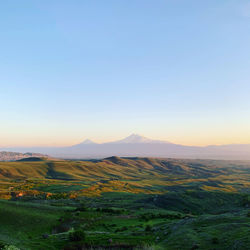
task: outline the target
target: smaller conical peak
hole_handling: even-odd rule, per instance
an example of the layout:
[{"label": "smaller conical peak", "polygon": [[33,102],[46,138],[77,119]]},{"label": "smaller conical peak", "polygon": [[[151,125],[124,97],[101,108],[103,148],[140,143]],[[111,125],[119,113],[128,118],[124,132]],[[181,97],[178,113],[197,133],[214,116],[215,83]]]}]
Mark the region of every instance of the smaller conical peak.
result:
[{"label": "smaller conical peak", "polygon": [[96,144],[96,143],[89,139],[87,139],[85,140],[79,144]]}]

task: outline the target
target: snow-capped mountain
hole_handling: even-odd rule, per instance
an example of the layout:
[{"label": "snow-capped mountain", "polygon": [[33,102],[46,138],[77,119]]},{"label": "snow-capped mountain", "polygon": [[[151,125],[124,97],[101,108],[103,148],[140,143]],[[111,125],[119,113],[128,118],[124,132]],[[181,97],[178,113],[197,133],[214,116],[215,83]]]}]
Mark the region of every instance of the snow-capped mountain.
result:
[{"label": "snow-capped mountain", "polygon": [[168,143],[170,142],[158,140],[153,140],[146,137],[142,136],[138,134],[131,134],[131,135],[121,140],[115,141],[110,143],[120,144],[127,143]]},{"label": "snow-capped mountain", "polygon": [[79,144],[77,145],[81,145],[94,144],[98,144],[93,141],[89,139],[87,139],[85,140]]},{"label": "snow-capped mountain", "polygon": [[6,148],[0,149],[0,151],[11,151],[24,153],[27,152],[36,152],[49,155],[53,157],[77,159],[96,158],[105,158],[113,155],[117,156],[132,157],[157,157],[188,158],[211,159],[221,159],[244,160],[250,160],[250,144],[241,145],[239,144],[201,147],[199,146],[186,146],[159,140],[153,140],[137,134],[133,134],[123,139],[111,142],[101,143],[96,143],[89,139],[88,139],[76,145],[64,147],[54,147],[10,148]]}]

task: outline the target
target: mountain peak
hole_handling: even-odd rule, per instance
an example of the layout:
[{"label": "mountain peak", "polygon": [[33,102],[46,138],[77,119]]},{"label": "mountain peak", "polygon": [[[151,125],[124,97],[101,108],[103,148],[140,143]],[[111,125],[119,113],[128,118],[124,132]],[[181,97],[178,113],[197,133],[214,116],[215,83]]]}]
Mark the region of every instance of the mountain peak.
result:
[{"label": "mountain peak", "polygon": [[151,141],[151,140],[145,137],[138,134],[132,134],[121,141],[124,141],[122,142],[133,143],[138,143]]},{"label": "mountain peak", "polygon": [[112,143],[120,143],[118,144],[123,143],[170,143],[166,141],[154,140],[148,138],[140,135],[138,134],[131,134],[131,135],[121,140],[114,142]]},{"label": "mountain peak", "polygon": [[89,139],[87,139],[80,143],[81,145],[84,144],[96,144],[96,143]]}]

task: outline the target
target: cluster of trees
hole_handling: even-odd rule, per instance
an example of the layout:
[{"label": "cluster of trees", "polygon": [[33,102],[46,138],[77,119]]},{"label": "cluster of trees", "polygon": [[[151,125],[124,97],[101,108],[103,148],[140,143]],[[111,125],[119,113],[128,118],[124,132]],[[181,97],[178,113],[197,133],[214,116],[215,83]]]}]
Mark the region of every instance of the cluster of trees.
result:
[{"label": "cluster of trees", "polygon": [[69,193],[51,193],[43,192],[35,190],[21,191],[15,191],[11,192],[11,199],[14,200],[26,200],[24,201],[33,200],[51,200],[68,199],[75,199],[77,196],[73,194]]},{"label": "cluster of trees", "polygon": [[125,213],[127,211],[124,209],[120,209],[106,208],[97,208],[96,211],[101,212],[113,214],[117,214],[117,215]]},{"label": "cluster of trees", "polygon": [[142,220],[147,221],[154,219],[162,218],[169,219],[182,219],[183,217],[183,215],[181,214],[176,214],[164,213],[166,214],[160,213],[146,213],[141,215],[138,217]]},{"label": "cluster of trees", "polygon": [[5,245],[4,243],[0,242],[0,249],[3,250],[20,250],[20,249],[13,245]]}]

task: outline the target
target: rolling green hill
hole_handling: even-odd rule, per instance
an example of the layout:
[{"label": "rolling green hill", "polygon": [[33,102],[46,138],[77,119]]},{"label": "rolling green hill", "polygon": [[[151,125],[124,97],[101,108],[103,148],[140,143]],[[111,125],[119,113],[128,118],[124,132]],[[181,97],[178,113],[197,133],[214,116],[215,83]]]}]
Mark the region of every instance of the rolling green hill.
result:
[{"label": "rolling green hill", "polygon": [[[149,158],[127,158],[111,157],[102,160],[76,161],[60,160],[44,158],[31,158],[14,162],[0,162],[0,246],[13,245],[21,249],[170,249],[245,249],[249,246],[250,220],[250,163],[241,161],[186,160]],[[76,242],[70,235],[80,230],[85,231],[85,237]]]},{"label": "rolling green hill", "polygon": [[140,192],[147,193],[151,192],[156,193],[163,193],[177,189],[190,190],[194,188],[198,188],[209,191],[217,191],[236,192],[240,190],[249,190],[250,168],[250,163],[246,162],[230,162],[220,161],[160,159],[150,158],[125,158],[112,157],[101,160],[91,161],[75,161],[53,160],[42,158],[32,158],[16,162],[0,162],[0,176],[1,180],[0,187],[1,191],[6,191],[6,187],[19,187],[23,185],[24,190],[28,182],[33,185],[32,189],[43,190],[49,190],[53,193],[53,187],[49,188],[50,183],[67,186],[75,186],[85,194],[98,195],[103,192],[112,191]]}]

